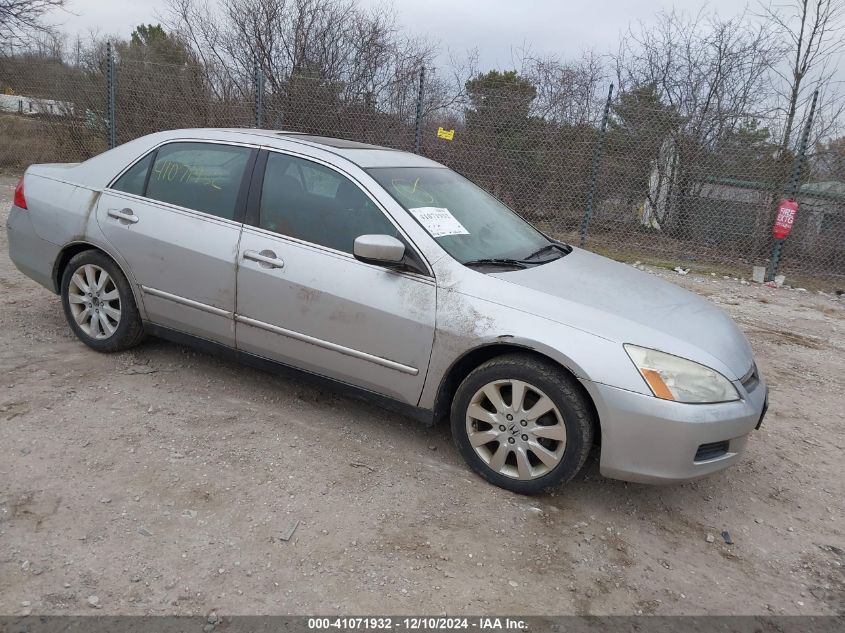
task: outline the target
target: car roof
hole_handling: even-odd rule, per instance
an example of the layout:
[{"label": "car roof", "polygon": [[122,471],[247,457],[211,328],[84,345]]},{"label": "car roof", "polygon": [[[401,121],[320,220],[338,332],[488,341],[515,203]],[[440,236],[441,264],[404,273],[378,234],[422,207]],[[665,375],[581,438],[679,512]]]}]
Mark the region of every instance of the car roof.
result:
[{"label": "car roof", "polygon": [[418,155],[400,150],[354,141],[292,131],[245,128],[205,128],[189,130],[172,130],[175,136],[189,131],[194,135],[212,139],[222,134],[235,134],[261,138],[260,143],[267,146],[283,149],[286,141],[317,148],[336,154],[363,168],[382,167],[436,167],[443,168],[443,165]]}]

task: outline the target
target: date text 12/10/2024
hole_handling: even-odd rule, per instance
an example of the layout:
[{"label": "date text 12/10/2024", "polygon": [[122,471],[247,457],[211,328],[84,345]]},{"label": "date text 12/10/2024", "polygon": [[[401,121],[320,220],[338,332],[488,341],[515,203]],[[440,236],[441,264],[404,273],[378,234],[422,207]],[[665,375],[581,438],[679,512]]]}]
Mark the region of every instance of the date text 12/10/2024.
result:
[{"label": "date text 12/10/2024", "polygon": [[468,618],[464,617],[421,617],[336,617],[332,618],[324,617],[308,618],[308,630],[420,630],[463,630],[512,631],[524,630],[527,626],[525,621],[520,619],[489,617]]}]

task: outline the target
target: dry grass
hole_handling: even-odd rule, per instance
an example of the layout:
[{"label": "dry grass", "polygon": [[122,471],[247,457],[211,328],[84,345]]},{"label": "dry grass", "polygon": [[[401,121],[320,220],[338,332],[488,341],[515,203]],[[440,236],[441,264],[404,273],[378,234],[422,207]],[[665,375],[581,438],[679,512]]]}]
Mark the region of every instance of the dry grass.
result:
[{"label": "dry grass", "polygon": [[56,119],[49,119],[11,115],[0,115],[0,168],[21,168],[34,163],[53,162],[78,162],[105,150],[106,141],[79,121]]},{"label": "dry grass", "polygon": [[[648,266],[672,270],[679,265],[693,273],[706,274],[715,273],[716,276],[750,280],[752,271],[750,265],[729,264],[725,262],[701,260],[693,262],[689,261],[680,261],[657,256],[651,256],[635,249],[613,248],[596,245],[588,245],[588,249],[615,260],[630,263],[636,261]],[[815,275],[782,270],[786,276],[786,283],[794,288],[804,288],[811,291],[821,290],[827,292],[842,290],[845,286],[845,279],[840,275]]]},{"label": "dry grass", "polygon": [[3,141],[0,145],[0,167],[19,167],[39,161],[42,155],[54,153],[56,147],[50,135],[45,134],[43,127],[40,121],[11,116],[0,116],[0,137]]}]

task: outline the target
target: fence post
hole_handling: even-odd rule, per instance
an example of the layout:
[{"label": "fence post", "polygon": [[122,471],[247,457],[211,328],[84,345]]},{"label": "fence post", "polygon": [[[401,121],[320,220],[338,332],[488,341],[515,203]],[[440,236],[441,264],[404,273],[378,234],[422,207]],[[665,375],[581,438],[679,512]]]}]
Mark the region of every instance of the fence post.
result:
[{"label": "fence post", "polygon": [[426,70],[424,65],[420,68],[419,79],[419,83],[416,107],[415,124],[415,130],[414,153],[420,154],[421,148],[422,121],[423,109],[424,87],[425,74]]},{"label": "fence post", "polygon": [[114,52],[112,42],[107,42],[107,67],[106,71],[107,77],[107,127],[108,145],[110,149],[116,147],[116,116],[115,85],[116,78],[115,75]]},{"label": "fence post", "polygon": [[255,126],[257,128],[262,128],[263,122],[264,94],[264,77],[259,65],[258,60],[254,60],[254,104]]},{"label": "fence post", "polygon": [[[794,159],[792,172],[785,192],[788,198],[795,198],[799,191],[799,182],[801,173],[806,156],[809,139],[810,131],[812,124],[818,96],[818,89],[813,94],[809,115],[804,127],[800,141],[799,150]],[[775,239],[773,244],[769,270],[766,281],[773,281],[778,272],[783,246],[786,238],[782,239]]]},{"label": "fence post", "polygon": [[580,235],[580,246],[585,247],[589,225],[593,209],[594,199],[597,187],[598,172],[601,166],[601,162],[606,135],[606,131],[614,85],[610,84],[607,98],[603,113],[592,162],[590,184],[585,211],[581,224]]}]

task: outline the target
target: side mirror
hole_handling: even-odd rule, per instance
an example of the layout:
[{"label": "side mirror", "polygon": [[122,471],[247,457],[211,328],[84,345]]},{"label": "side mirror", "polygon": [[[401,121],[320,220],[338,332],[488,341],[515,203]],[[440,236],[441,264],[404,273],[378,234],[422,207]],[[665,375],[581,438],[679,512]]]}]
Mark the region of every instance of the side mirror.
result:
[{"label": "side mirror", "polygon": [[397,265],[403,262],[405,251],[405,245],[397,239],[389,235],[370,234],[357,237],[354,242],[353,253],[355,258],[366,263],[386,265]]}]

